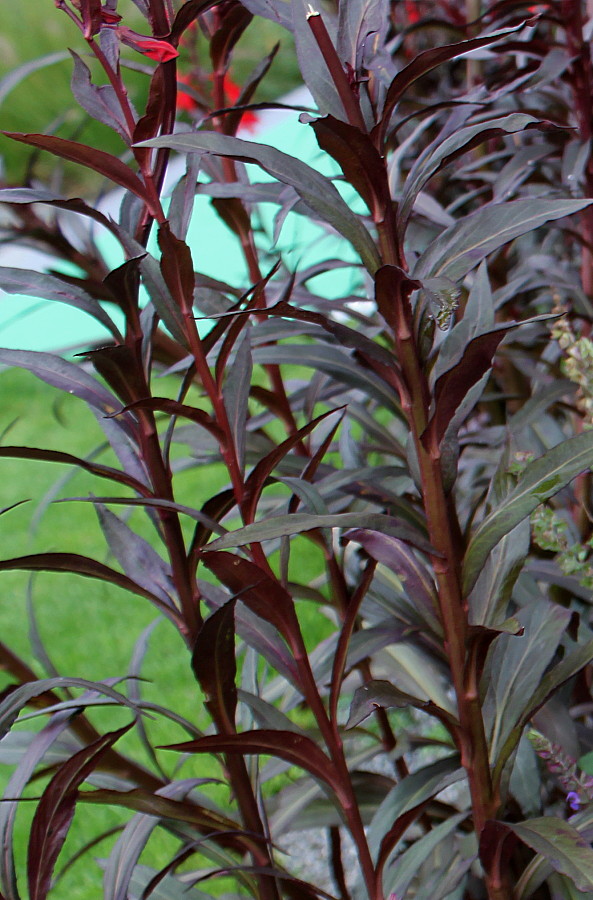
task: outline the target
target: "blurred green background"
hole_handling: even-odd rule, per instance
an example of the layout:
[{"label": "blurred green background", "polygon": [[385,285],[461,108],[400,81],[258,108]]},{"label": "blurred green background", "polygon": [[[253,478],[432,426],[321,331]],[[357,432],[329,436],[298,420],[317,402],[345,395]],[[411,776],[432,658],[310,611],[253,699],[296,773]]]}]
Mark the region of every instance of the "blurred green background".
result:
[{"label": "blurred green background", "polygon": [[[125,150],[122,140],[107,128],[90,119],[72,97],[70,90],[72,63],[68,49],[74,50],[92,67],[85,41],[65,13],[54,6],[53,0],[28,0],[22,3],[2,3],[0,38],[0,128],[5,131],[52,133],[120,154]],[[257,94],[256,100],[275,100],[300,83],[291,35],[268,20],[259,19],[250,24],[236,48],[231,74],[240,84],[252,69],[280,41],[281,46],[271,69]],[[20,183],[28,169],[32,151],[0,135],[0,153],[4,161],[4,178],[10,183]],[[146,94],[148,79],[144,73],[128,70],[125,78],[130,94],[140,110]],[[147,23],[131,0],[126,0],[117,7],[126,25],[141,33],[147,34]],[[93,183],[92,174],[69,164],[66,168],[69,189],[84,194]],[[64,53],[65,58],[24,74],[23,80],[18,79],[18,70],[38,59]],[[35,173],[49,178],[56,165],[46,153],[35,156]],[[154,64],[139,53],[123,48],[122,58],[134,65],[151,69]],[[206,41],[198,40],[199,63],[208,71],[209,63]],[[178,72],[184,71],[185,54],[183,50]]]},{"label": "blurred green background", "polygon": [[[88,62],[85,43],[71,21],[49,0],[10,3],[2,2],[0,41],[0,129],[9,131],[53,133],[119,154],[125,149],[119,137],[89,118],[74,102],[70,90],[72,62],[66,49],[72,48]],[[137,637],[156,615],[146,601],[104,584],[75,576],[41,574],[35,579],[32,592],[40,637],[61,674],[97,679],[126,674]],[[1,559],[37,552],[63,550],[85,554],[111,564],[93,507],[86,503],[50,504],[35,527],[30,524],[39,501],[68,471],[65,466],[0,459],[0,511],[23,499],[30,501],[0,516]],[[102,432],[82,402],[51,388],[21,369],[0,369],[0,433],[3,445],[23,445],[59,449],[83,456],[102,442]],[[195,683],[189,675],[187,651],[171,626],[161,621],[152,636],[147,657],[143,695],[199,722],[201,705]],[[257,100],[276,99],[299,83],[291,37],[270,23],[259,20],[241,37],[232,74],[239,83],[280,39],[283,44]],[[11,186],[21,184],[32,175],[69,195],[93,196],[98,185],[92,173],[80,167],[59,164],[46,153],[39,154],[0,135],[0,155],[3,161],[2,180]],[[27,608],[28,576],[20,571],[0,574],[0,640],[24,657],[41,676],[42,670],[32,653],[30,620]],[[114,837],[94,848],[88,859],[68,872],[52,897],[88,900],[101,896],[101,871],[91,860],[107,856]],[[76,815],[75,824],[57,868],[95,834],[130,818],[118,810],[84,807]],[[179,476],[179,494],[187,504],[196,507],[227,481],[221,466],[192,468]],[[60,496],[116,493],[111,485],[75,471],[59,492]],[[18,873],[24,880],[24,861],[34,804],[24,804],[17,817]],[[141,110],[149,79],[141,72],[129,71],[125,78],[131,95]],[[145,23],[131,0],[123,0],[118,8],[128,26],[147,34]],[[305,579],[307,565],[312,579],[319,571],[319,561],[306,545],[299,555],[300,576]],[[96,713],[91,716],[100,729],[119,727],[123,721],[110,710],[107,716]],[[183,739],[184,735],[156,723],[155,743]],[[171,848],[163,839],[153,855],[153,865],[164,863]],[[144,752],[135,737],[128,737],[123,747],[142,759]],[[63,53],[64,58],[38,69],[35,59]],[[140,511],[134,513],[128,523],[147,536]],[[154,64],[131,51],[126,56],[138,66]],[[5,784],[11,770],[0,762],[0,785]],[[13,680],[7,673],[0,673],[0,690]],[[204,44],[199,45],[204,67],[209,66]],[[312,623],[315,609],[303,613]],[[42,785],[37,783],[31,792],[38,795]],[[176,760],[166,760],[171,771]],[[57,317],[64,307],[56,303]]]}]

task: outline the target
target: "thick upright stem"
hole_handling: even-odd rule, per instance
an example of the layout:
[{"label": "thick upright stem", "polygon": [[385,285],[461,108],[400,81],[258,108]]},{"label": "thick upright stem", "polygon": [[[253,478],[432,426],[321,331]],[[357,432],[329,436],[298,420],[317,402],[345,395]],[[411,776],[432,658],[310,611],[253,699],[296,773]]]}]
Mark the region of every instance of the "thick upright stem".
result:
[{"label": "thick upright stem", "polygon": [[[391,318],[398,364],[402,374],[401,402],[412,433],[421,478],[423,502],[430,542],[435,551],[432,561],[436,581],[440,617],[444,634],[444,642],[457,703],[459,726],[457,734],[462,763],[467,773],[471,796],[474,825],[478,840],[487,821],[495,815],[497,802],[493,792],[487,744],[477,688],[477,675],[473,659],[468,657],[468,624],[467,607],[462,593],[460,577],[463,550],[457,537],[460,531],[455,510],[446,493],[443,480],[439,445],[435,442],[426,447],[422,437],[429,420],[430,392],[415,341],[411,307],[409,299],[410,291],[400,284],[397,295],[390,298]],[[397,267],[401,256],[395,235],[388,225],[389,217],[385,215],[377,223],[384,262]],[[486,882],[490,900],[508,900],[510,894],[502,889],[495,874],[486,872]]]}]

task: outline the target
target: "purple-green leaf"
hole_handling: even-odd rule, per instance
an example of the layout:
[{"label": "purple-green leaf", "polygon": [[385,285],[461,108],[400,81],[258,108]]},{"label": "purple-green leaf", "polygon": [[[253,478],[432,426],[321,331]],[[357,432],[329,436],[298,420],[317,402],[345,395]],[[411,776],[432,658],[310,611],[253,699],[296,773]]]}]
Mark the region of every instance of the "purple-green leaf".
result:
[{"label": "purple-green leaf", "polygon": [[360,220],[345,202],[331,182],[317,171],[303,162],[270,146],[212,132],[201,131],[160,137],[142,143],[141,146],[166,147],[182,152],[201,151],[258,165],[278,180],[293,187],[305,203],[325,221],[331,225],[350,242],[357,251],[369,272],[374,273],[380,264],[379,255],[371,236]]},{"label": "purple-green leaf", "polygon": [[293,731],[280,731],[263,729],[227,735],[214,735],[179,744],[169,745],[163,748],[180,752],[238,754],[243,755],[258,754],[275,756],[303,769],[335,790],[338,795],[342,794],[341,782],[330,759],[311,738]]},{"label": "purple-green leaf", "polygon": [[371,680],[357,688],[353,696],[346,728],[353,728],[359,724],[378,709],[405,708],[410,706],[419,708],[423,708],[430,702],[428,698],[420,698],[410,695],[384,680]]},{"label": "purple-green leaf", "polygon": [[554,869],[570,878],[579,891],[593,891],[593,851],[589,842],[570,824],[564,820],[554,816],[545,816],[514,824],[506,823],[506,827],[519,837],[521,841],[546,859]]},{"label": "purple-green leaf", "polygon": [[471,537],[465,556],[463,567],[463,588],[466,595],[471,591],[490,552],[506,534],[527,517],[543,502],[556,494],[578,475],[593,466],[593,432],[586,431],[557,445],[527,466],[515,487],[480,524]]},{"label": "purple-green leaf", "polygon": [[45,900],[49,892],[54,867],[68,833],[75,811],[78,788],[96,768],[102,757],[107,753],[120,737],[129,731],[133,722],[116,731],[108,733],[81,750],[59,768],[44,791],[34,816],[29,837],[27,870],[30,900]]},{"label": "purple-green leaf", "polygon": [[48,135],[29,133],[3,132],[7,137],[38,149],[45,150],[59,157],[79,164],[91,169],[143,199],[146,195],[146,190],[142,182],[127,165],[118,158],[104,151],[72,141]]},{"label": "purple-green leaf", "polygon": [[593,203],[590,199],[579,200],[534,198],[516,200],[484,207],[466,216],[448,228],[432,242],[417,261],[412,273],[414,278],[445,277],[455,282],[460,281],[488,255],[518,237],[534,230],[545,223],[573,215]]}]

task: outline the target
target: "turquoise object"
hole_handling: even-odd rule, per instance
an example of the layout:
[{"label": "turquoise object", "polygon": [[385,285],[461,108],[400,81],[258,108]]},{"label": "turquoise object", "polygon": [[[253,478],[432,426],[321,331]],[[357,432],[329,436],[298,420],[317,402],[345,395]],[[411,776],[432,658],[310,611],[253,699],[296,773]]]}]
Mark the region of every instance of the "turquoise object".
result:
[{"label": "turquoise object", "polygon": [[[333,257],[354,265],[336,269],[315,277],[311,284],[313,291],[329,298],[349,295],[360,287],[362,277],[353,250],[339,235],[329,233],[304,216],[289,212],[274,243],[274,221],[280,207],[270,203],[258,204],[258,214],[262,228],[256,237],[260,250],[273,263],[280,252],[285,263],[292,269],[302,269]],[[0,348],[52,351],[80,350],[112,339],[108,331],[90,316],[66,304],[0,291]],[[201,194],[196,197],[187,239],[192,251],[196,271],[245,290],[250,284],[238,239],[223,223],[211,205],[209,196]],[[257,134],[243,134],[243,138],[271,145],[302,160],[327,175],[338,175],[336,163],[318,149],[313,129],[299,121],[299,113],[283,111],[263,112]],[[26,249],[8,246],[0,249],[0,265],[46,271],[50,268],[69,274],[76,274],[58,261]],[[97,239],[109,267],[115,268],[124,261],[121,248],[113,236],[103,233]],[[116,218],[121,192],[114,192],[100,208]],[[252,183],[274,180],[256,166],[250,164],[247,168]],[[306,105],[311,101],[305,93],[298,91],[283,100],[288,103]],[[364,211],[364,205],[349,187],[344,197],[357,211]],[[184,159],[175,156],[172,184],[184,171]],[[149,251],[158,257],[156,241],[149,243]],[[109,309],[109,313],[119,326],[118,310]],[[206,321],[200,329],[209,328]],[[338,181],[335,186],[344,191]]]}]

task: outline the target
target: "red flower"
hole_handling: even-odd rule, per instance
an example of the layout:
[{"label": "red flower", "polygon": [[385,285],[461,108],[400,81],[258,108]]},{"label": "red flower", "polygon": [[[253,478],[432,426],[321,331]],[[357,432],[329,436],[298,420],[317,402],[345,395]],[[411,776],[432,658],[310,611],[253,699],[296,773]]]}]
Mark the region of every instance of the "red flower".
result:
[{"label": "red flower", "polygon": [[420,13],[414,0],[406,0],[405,5],[406,13],[410,24],[416,24],[420,19]]},{"label": "red flower", "polygon": [[101,16],[102,22],[106,25],[111,26],[116,24],[121,21],[122,18],[123,17],[113,10],[107,9],[104,5],[101,9]]},{"label": "red flower", "polygon": [[178,110],[190,113],[195,111],[199,105],[195,98],[189,93],[184,90],[179,84],[185,84],[191,87],[192,79],[187,75],[178,75],[178,88],[176,106]]},{"label": "red flower", "polygon": [[[225,75],[224,84],[224,90],[226,97],[229,106],[233,105],[239,98],[241,91],[240,87],[234,83],[228,75]],[[242,114],[241,122],[241,126],[249,131],[253,131],[257,127],[258,121],[257,115],[253,112],[248,110]]]},{"label": "red flower", "polygon": [[142,35],[125,26],[116,26],[116,30],[121,41],[141,53],[155,60],[160,63],[166,62],[179,56],[179,53],[175,47],[167,41]]},{"label": "red flower", "polygon": [[[178,88],[177,103],[177,109],[186,112],[191,113],[198,109],[199,105],[195,98],[182,88]],[[224,91],[227,103],[230,107],[237,101],[242,90],[232,81],[228,75],[225,75],[224,84]],[[242,127],[252,132],[257,127],[258,121],[257,115],[253,112],[248,110],[242,114],[241,123]],[[177,79],[181,84],[185,84],[191,87],[192,83],[191,76],[183,75]]]}]

